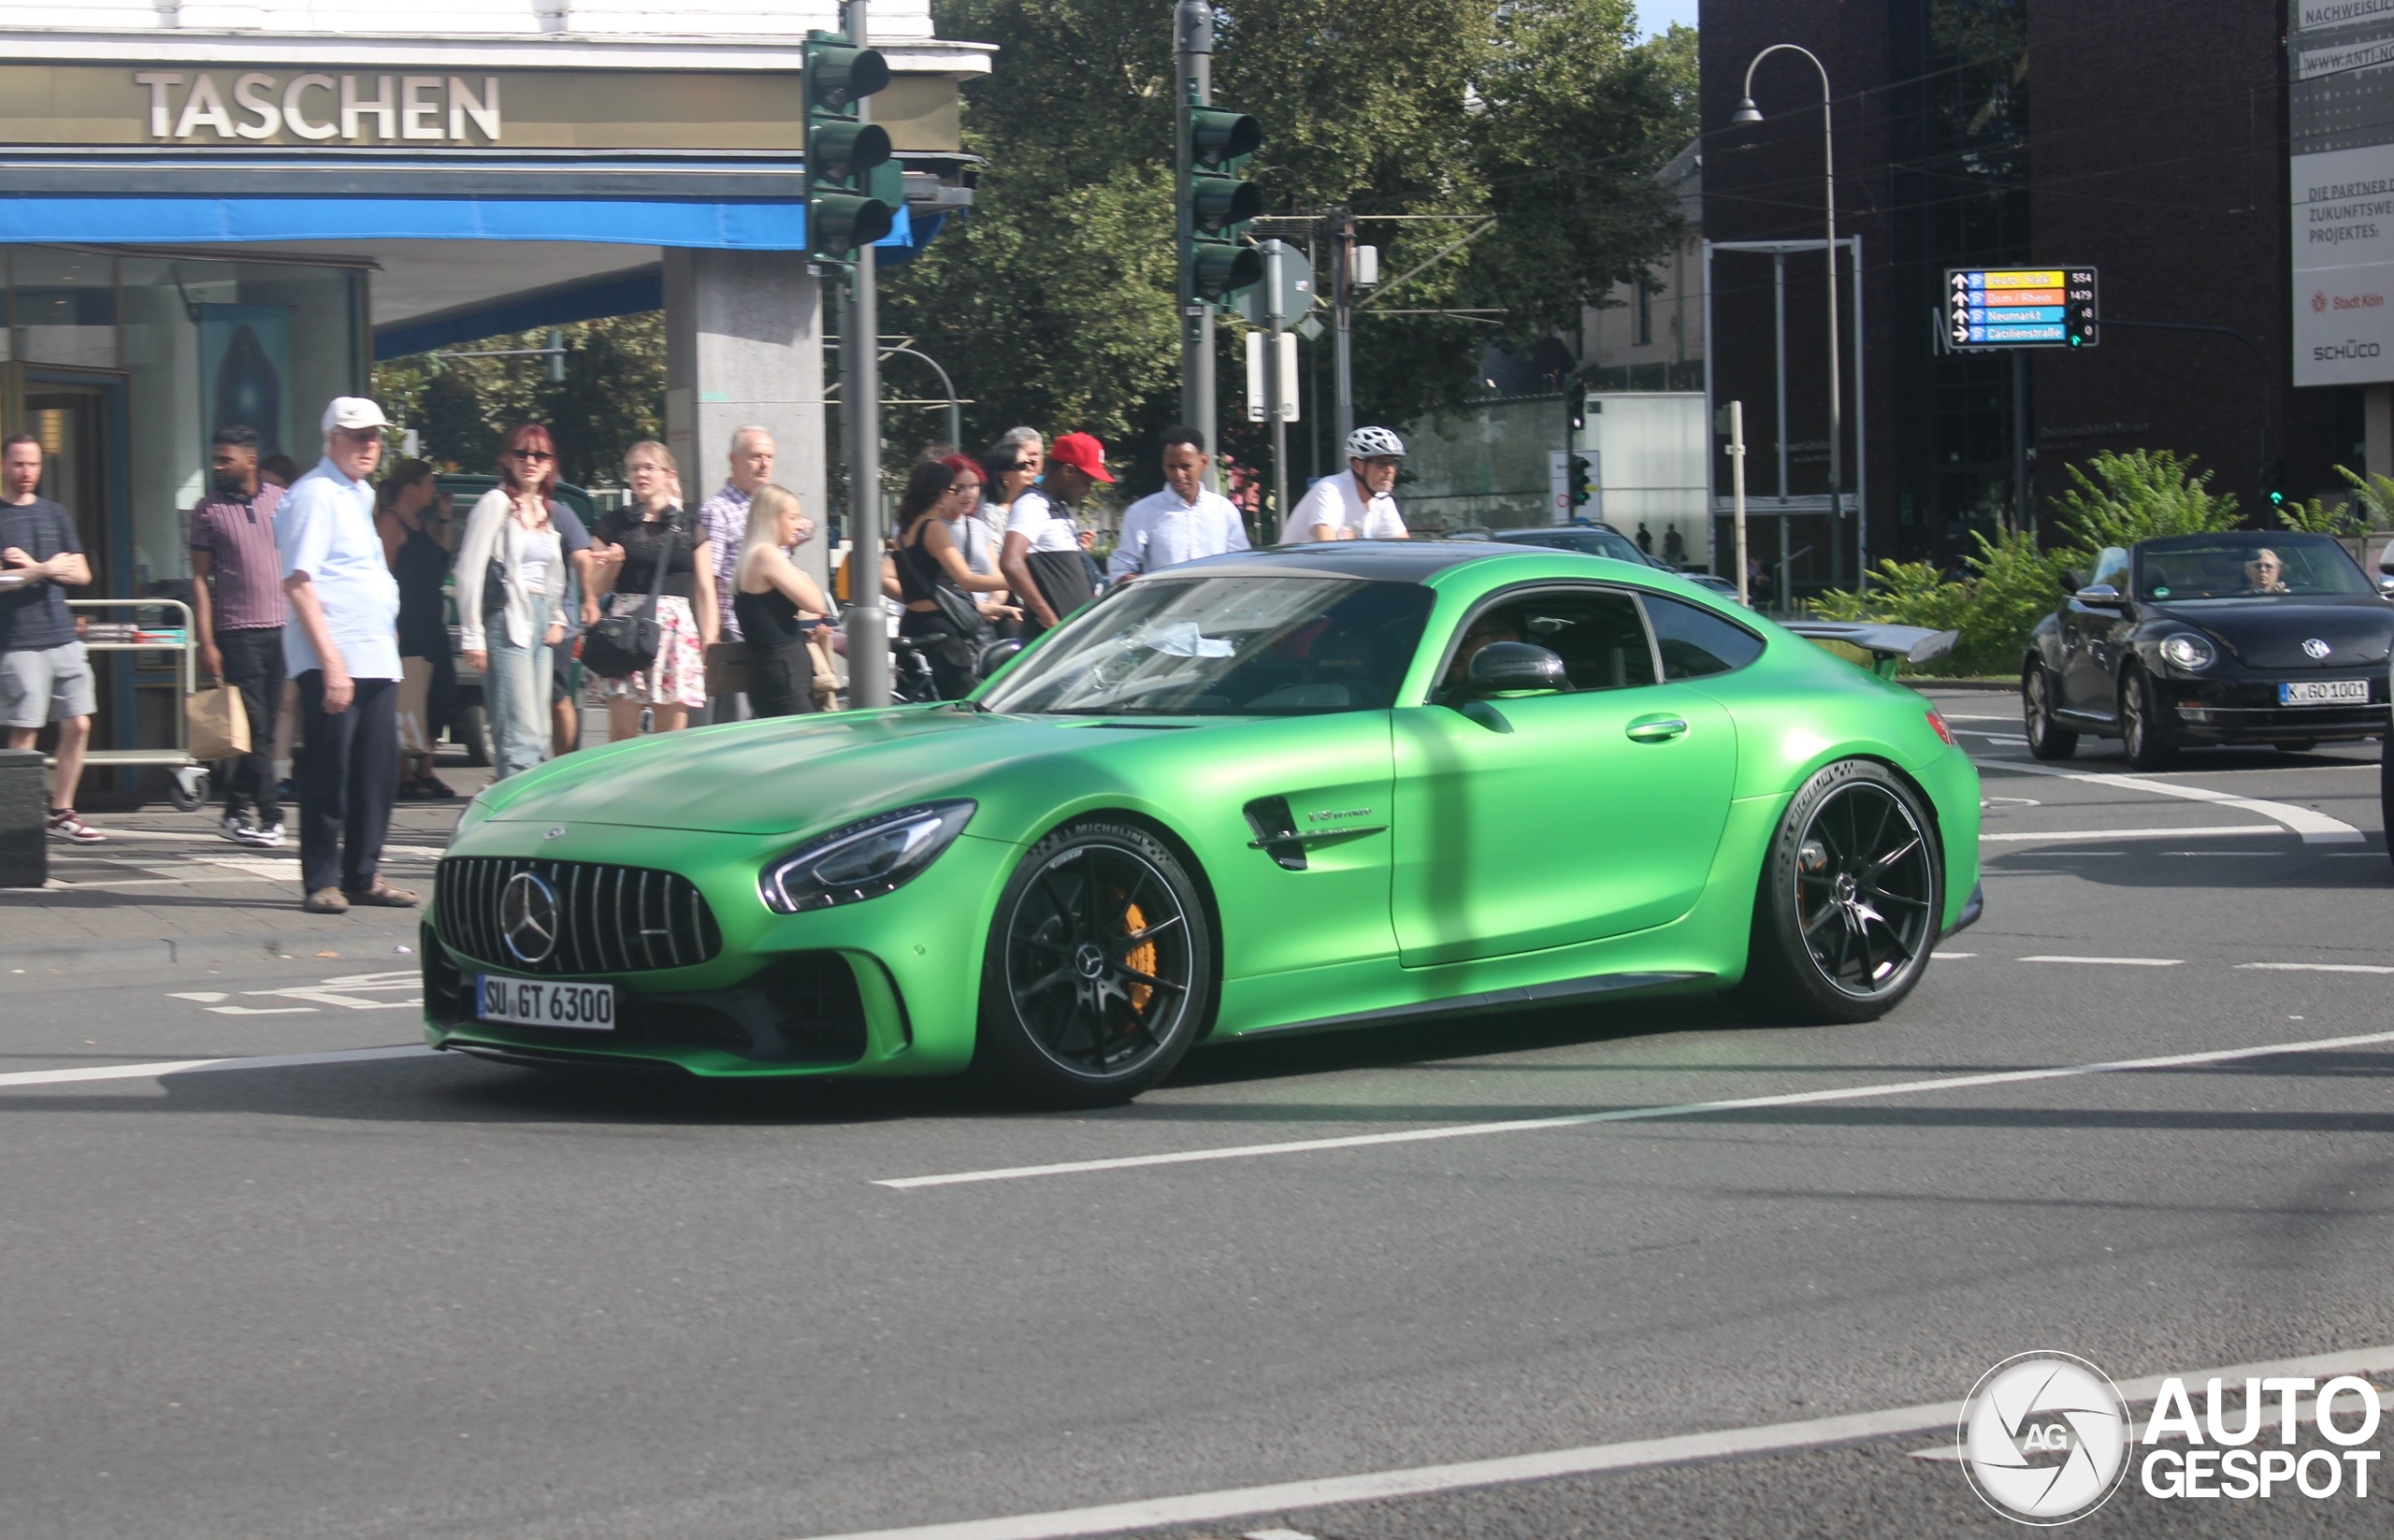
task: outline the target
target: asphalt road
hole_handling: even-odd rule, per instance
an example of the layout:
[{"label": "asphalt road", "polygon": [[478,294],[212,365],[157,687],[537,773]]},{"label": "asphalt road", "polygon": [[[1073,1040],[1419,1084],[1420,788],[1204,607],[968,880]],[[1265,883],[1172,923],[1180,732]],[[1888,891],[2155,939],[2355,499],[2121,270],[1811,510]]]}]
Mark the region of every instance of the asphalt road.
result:
[{"label": "asphalt road", "polygon": [[[1800,1031],[1751,1024],[1709,999],[1487,1019],[1211,1051],[1131,1108],[1073,1116],[993,1113],[940,1086],[710,1087],[551,1078],[401,1050],[415,1041],[408,957],[267,958],[214,967],[0,971],[0,1534],[50,1537],[490,1536],[507,1540],[784,1540],[1316,1483],[1276,1500],[1223,1498],[1141,1510],[1150,1530],[1188,1536],[1907,1535],[2005,1531],[1923,1424],[1820,1447],[1819,1419],[1950,1403],[2012,1353],[2063,1348],[2127,1379],[2344,1352],[2394,1370],[2389,909],[2374,748],[2203,756],[2134,782],[2100,743],[2055,774],[2027,769],[2009,698],[1954,693],[1941,702],[1987,771],[1986,920],[1950,943],[1911,1000],[1876,1026]],[[2394,1496],[2160,1502],[2130,1487],[2073,1533],[2383,1533]],[[1590,1448],[1577,1473],[1360,1503],[1339,1477]],[[959,1540],[1087,1531],[1103,1517],[957,1531]],[[886,1183],[1081,1162],[1103,1167],[904,1187]],[[140,1065],[221,1058],[260,1061],[160,1075]],[[1744,1444],[1696,1437],[1785,1424]]]}]

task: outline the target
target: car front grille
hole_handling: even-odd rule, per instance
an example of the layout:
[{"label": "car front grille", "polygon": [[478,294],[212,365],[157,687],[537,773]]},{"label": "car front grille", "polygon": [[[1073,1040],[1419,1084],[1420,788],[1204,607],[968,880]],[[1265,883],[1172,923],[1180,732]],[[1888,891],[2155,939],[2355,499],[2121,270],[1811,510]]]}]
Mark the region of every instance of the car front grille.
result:
[{"label": "car front grille", "polygon": [[[640,867],[511,857],[448,857],[439,862],[436,919],[441,941],[454,952],[510,970],[537,974],[624,973],[690,966],[711,960],[721,951],[722,936],[706,900],[691,882],[676,873]],[[534,962],[507,944],[503,900],[510,884],[523,872],[540,879],[555,897],[555,921],[553,949]]]}]

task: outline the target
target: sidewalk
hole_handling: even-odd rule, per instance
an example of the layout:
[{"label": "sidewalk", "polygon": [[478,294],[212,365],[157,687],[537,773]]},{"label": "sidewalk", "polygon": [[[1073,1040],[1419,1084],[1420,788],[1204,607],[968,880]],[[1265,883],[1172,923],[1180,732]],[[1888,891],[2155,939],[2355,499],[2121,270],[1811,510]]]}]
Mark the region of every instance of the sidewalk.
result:
[{"label": "sidewalk", "polygon": [[[356,909],[339,916],[304,914],[295,826],[282,847],[264,850],[225,842],[217,832],[221,805],[185,815],[155,803],[138,812],[94,815],[108,842],[88,847],[51,842],[49,884],[42,889],[0,889],[0,967],[86,970],[284,957],[361,958],[413,955],[421,910]],[[444,763],[440,775],[460,795],[443,802],[402,802],[395,806],[382,871],[393,885],[428,898],[436,863],[469,797],[489,782],[490,771]],[[286,824],[296,824],[296,808],[285,808]]]}]

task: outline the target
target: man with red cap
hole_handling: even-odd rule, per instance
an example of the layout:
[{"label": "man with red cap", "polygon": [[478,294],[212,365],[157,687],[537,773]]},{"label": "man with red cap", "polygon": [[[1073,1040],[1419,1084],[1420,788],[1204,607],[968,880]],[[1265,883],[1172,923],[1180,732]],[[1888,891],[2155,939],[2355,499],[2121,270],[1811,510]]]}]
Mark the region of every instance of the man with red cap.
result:
[{"label": "man with red cap", "polygon": [[1042,482],[1019,494],[1009,511],[999,569],[1024,605],[1026,630],[1034,637],[1094,597],[1094,587],[1073,509],[1097,483],[1115,481],[1105,468],[1103,445],[1093,435],[1076,431],[1059,436],[1047,451]]}]

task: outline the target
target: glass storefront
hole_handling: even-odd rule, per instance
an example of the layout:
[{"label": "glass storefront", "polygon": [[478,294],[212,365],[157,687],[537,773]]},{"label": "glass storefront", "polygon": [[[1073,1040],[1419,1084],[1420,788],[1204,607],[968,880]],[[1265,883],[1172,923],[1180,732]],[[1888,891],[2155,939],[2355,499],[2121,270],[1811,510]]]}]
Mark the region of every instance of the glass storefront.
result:
[{"label": "glass storefront", "polygon": [[177,590],[189,574],[183,519],[204,489],[209,439],[220,426],[239,424],[258,431],[264,454],[285,453],[304,471],[321,455],[317,417],[329,397],[361,390],[368,372],[367,263],[348,260],[22,245],[0,248],[0,432],[34,432],[54,452],[44,492],[73,511],[95,562],[91,597],[141,597]]}]

